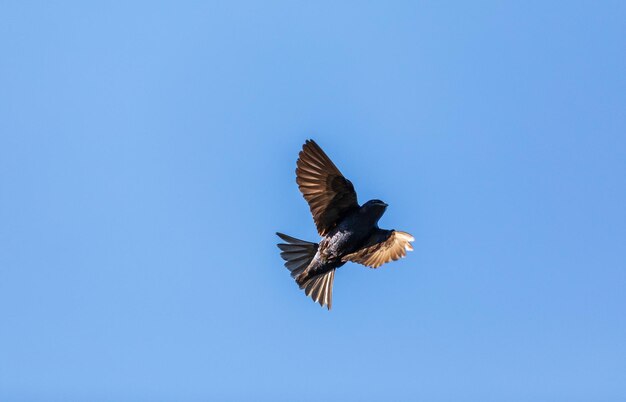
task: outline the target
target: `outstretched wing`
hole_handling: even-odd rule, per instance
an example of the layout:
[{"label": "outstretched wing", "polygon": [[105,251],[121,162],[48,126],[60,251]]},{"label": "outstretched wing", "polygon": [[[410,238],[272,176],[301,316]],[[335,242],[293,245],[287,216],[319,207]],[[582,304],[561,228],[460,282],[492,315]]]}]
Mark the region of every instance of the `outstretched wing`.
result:
[{"label": "outstretched wing", "polygon": [[378,229],[370,238],[364,247],[359,250],[343,257],[343,261],[349,261],[365,265],[372,268],[376,268],[388,262],[397,260],[406,256],[406,251],[411,251],[414,249],[410,243],[415,239],[408,233],[400,231]]},{"label": "outstretched wing", "polygon": [[308,203],[319,234],[324,237],[338,222],[344,216],[353,209],[358,208],[357,197],[351,182],[345,178],[323,150],[313,140],[306,140],[297,162],[296,175],[296,181],[305,199]]}]

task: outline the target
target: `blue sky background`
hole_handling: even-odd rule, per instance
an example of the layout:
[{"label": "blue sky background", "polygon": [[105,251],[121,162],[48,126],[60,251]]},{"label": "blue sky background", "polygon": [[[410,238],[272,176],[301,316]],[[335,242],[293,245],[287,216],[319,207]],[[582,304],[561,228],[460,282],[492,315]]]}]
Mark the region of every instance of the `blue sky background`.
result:
[{"label": "blue sky background", "polygon": [[[626,6],[624,2],[223,2],[95,2],[14,2],[0,4],[0,400],[5,401],[409,401],[626,401]],[[380,226],[405,230],[415,235],[415,250],[408,258],[376,270],[346,264],[336,275],[333,311],[327,312],[306,298],[292,281],[275,247],[277,230],[309,240],[318,239],[308,209],[293,180],[297,154],[305,138],[315,138],[357,188],[360,202],[379,197],[390,204]]]}]

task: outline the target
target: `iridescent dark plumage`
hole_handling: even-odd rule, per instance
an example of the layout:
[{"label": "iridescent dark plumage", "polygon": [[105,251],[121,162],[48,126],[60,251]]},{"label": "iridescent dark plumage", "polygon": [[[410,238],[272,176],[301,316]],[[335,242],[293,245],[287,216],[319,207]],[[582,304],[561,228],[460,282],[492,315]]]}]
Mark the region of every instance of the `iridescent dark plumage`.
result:
[{"label": "iridescent dark plumage", "polygon": [[405,256],[407,250],[413,250],[410,242],[414,240],[410,234],[400,231],[379,229],[378,221],[385,212],[387,204],[379,200],[371,200],[359,207],[352,183],[344,177],[331,160],[313,140],[307,140],[300,152],[296,170],[296,181],[305,199],[309,204],[318,231],[322,238],[319,244],[304,241],[280,233],[276,233],[285,243],[278,244],[286,266],[291,272],[297,283],[313,300],[330,309],[332,305],[332,290],[335,270],[350,261],[376,268],[387,262],[396,260]]}]

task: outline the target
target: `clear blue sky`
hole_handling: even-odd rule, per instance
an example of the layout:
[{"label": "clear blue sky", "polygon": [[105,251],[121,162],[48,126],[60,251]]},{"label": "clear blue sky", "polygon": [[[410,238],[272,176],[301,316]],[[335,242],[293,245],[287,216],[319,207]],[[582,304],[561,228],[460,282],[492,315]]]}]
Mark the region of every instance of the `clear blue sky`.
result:
[{"label": "clear blue sky", "polygon": [[[626,401],[626,2],[581,2],[169,2],[98,3],[14,2],[0,4],[0,400],[5,401],[540,401]],[[276,230],[309,240],[318,239],[306,204],[293,181],[296,157],[305,138],[314,138],[353,182],[362,201],[377,197],[391,204],[380,226],[405,230],[415,235],[415,251],[407,258],[374,271],[351,263],[337,271],[333,311],[323,310],[299,292],[278,256]]]}]

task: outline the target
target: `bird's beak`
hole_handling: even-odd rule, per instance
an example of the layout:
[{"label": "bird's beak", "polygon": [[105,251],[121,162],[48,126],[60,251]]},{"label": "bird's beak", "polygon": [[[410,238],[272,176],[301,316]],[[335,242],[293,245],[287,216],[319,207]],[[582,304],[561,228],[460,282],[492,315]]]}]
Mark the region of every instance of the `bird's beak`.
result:
[{"label": "bird's beak", "polygon": [[388,204],[384,202],[382,203],[386,209],[387,206],[388,208]]}]

